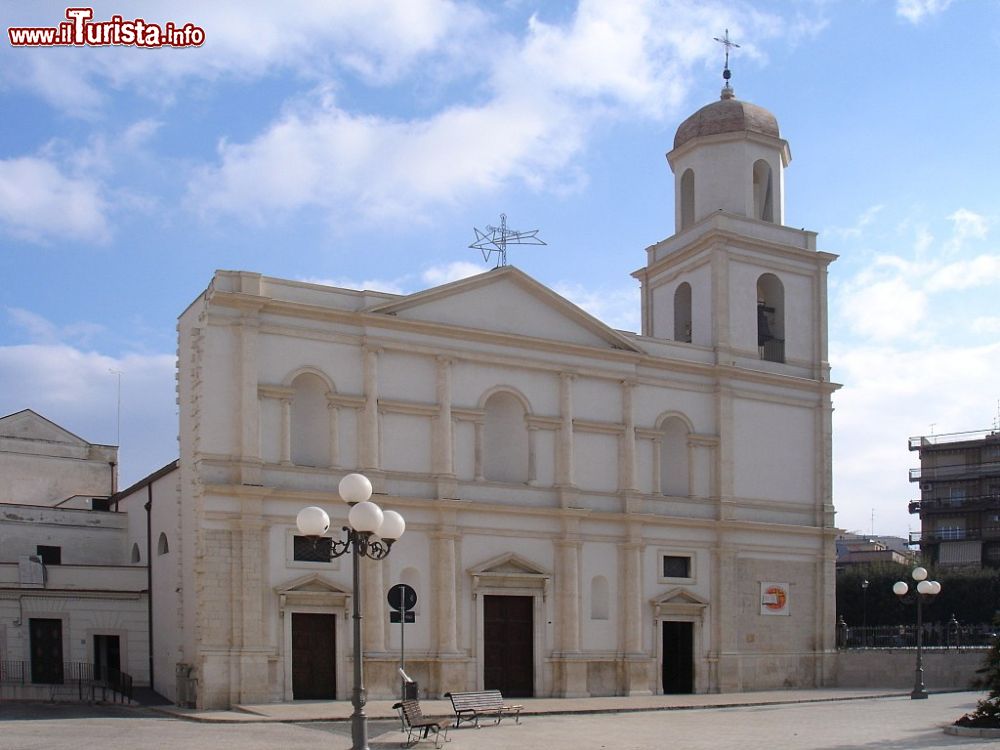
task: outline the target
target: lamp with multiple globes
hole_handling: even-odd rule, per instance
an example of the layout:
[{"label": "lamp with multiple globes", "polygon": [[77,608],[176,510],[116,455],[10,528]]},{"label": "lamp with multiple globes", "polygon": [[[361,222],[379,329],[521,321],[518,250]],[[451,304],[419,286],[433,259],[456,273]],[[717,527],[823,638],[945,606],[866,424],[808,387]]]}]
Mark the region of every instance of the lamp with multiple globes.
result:
[{"label": "lamp with multiple globes", "polygon": [[[352,696],[353,712],[351,718],[353,750],[368,750],[367,717],[364,711],[366,696],[363,679],[361,625],[361,593],[358,561],[361,556],[380,561],[388,555],[392,546],[405,532],[405,521],[399,513],[390,510],[384,511],[375,503],[370,501],[373,489],[370,481],[364,475],[355,473],[344,476],[338,487],[339,495],[350,507],[347,526],[342,527],[345,538],[331,540],[330,554],[331,560],[351,551],[352,555],[354,596],[353,601],[354,681]],[[322,508],[311,506],[299,511],[295,522],[301,535],[317,540],[329,531],[330,517]]]},{"label": "lamp with multiple globes", "polygon": [[911,699],[926,699],[928,695],[923,680],[922,649],[922,632],[923,628],[922,611],[924,600],[930,600],[940,592],[942,587],[940,582],[927,580],[928,572],[924,567],[917,567],[910,573],[916,584],[915,592],[910,593],[910,586],[904,581],[897,581],[892,588],[894,594],[902,601],[909,603],[915,602],[917,607],[917,650],[914,687],[910,695]]}]

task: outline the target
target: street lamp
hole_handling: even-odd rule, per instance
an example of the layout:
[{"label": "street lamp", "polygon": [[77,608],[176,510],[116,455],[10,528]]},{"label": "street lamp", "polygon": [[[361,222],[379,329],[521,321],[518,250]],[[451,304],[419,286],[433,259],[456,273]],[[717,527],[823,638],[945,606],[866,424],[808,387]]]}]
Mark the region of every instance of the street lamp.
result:
[{"label": "street lamp", "polygon": [[[353,568],[353,641],[354,649],[351,729],[353,745],[351,750],[368,750],[367,717],[364,711],[366,693],[363,682],[359,558],[363,556],[375,560],[385,559],[395,541],[399,539],[405,530],[405,521],[399,513],[390,510],[384,511],[369,499],[372,494],[372,486],[368,478],[361,474],[354,473],[344,476],[338,487],[340,497],[351,507],[348,516],[349,526],[342,527],[347,539],[332,539],[330,550],[331,560],[351,551]],[[328,531],[330,526],[329,516],[322,508],[311,506],[299,511],[295,522],[302,535],[313,539],[314,543]]]},{"label": "street lamp", "polygon": [[863,579],[861,583],[863,602],[863,627],[862,632],[863,644],[864,648],[868,646],[867,615],[867,604],[866,599],[867,593],[870,583],[868,579]]},{"label": "street lamp", "polygon": [[923,680],[922,649],[922,606],[924,599],[930,600],[940,592],[942,587],[939,581],[927,581],[928,571],[922,567],[916,567],[911,573],[913,580],[917,582],[915,592],[908,599],[909,585],[903,581],[897,581],[892,588],[893,592],[901,601],[908,602],[915,601],[917,606],[917,650],[914,687],[911,693],[911,699],[927,699],[928,695]]}]

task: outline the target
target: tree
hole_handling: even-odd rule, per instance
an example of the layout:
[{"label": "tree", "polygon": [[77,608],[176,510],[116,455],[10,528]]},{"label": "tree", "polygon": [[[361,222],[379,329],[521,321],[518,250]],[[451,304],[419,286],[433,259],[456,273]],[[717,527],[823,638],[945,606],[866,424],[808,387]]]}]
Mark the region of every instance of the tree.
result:
[{"label": "tree", "polygon": [[[994,637],[992,645],[986,657],[984,664],[976,673],[984,676],[976,680],[975,687],[989,690],[988,697],[979,701],[974,711],[958,719],[954,724],[963,726],[1000,728],[1000,632]],[[1000,626],[1000,615],[994,620],[994,624]]]}]

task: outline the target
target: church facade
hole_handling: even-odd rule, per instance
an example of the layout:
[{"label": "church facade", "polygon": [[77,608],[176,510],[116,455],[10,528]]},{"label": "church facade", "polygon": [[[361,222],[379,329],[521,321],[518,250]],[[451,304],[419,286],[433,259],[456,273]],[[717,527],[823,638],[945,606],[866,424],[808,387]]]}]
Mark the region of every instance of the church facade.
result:
[{"label": "church facade", "polygon": [[[221,270],[179,319],[180,486],[176,594],[156,608],[176,620],[177,692],[203,708],[302,698],[347,698],[350,694],[352,584],[349,558],[320,560],[294,529],[298,509],[317,504],[329,511],[334,531],[346,523],[346,506],[336,497],[339,478],[357,470],[371,478],[379,505],[403,514],[408,529],[385,561],[361,561],[365,677],[370,697],[398,695],[400,656],[424,696],[497,686],[507,695],[570,696],[730,691],[830,684],[834,677],[834,530],[831,491],[831,384],[827,359],[826,268],[835,256],[816,250],[816,234],[783,226],[783,174],[791,155],[770,112],[732,97],[729,91],[682,123],[668,157],[675,181],[675,234],[647,249],[645,265],[632,274],[642,286],[642,332],[615,331],[519,270],[509,266],[407,296],[337,288]],[[397,582],[413,586],[418,599],[401,654],[400,625],[390,623],[386,592]]]}]

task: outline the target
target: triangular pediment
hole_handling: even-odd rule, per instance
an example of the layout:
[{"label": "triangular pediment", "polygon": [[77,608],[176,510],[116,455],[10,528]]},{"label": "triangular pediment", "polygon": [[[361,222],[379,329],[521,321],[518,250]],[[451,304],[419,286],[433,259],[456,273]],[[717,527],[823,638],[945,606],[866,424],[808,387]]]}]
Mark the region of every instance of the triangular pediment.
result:
[{"label": "triangular pediment", "polygon": [[327,580],[317,573],[312,573],[275,587],[275,591],[278,595],[301,594],[331,594],[350,595],[348,591]]},{"label": "triangular pediment", "polygon": [[0,437],[5,438],[40,441],[85,447],[91,444],[30,409],[26,409],[0,418]]},{"label": "triangular pediment", "polygon": [[629,339],[542,284],[512,266],[507,266],[374,306],[367,312],[390,315],[402,319],[446,325],[452,327],[594,347],[639,351]]},{"label": "triangular pediment", "polygon": [[709,602],[705,599],[697,594],[683,587],[676,587],[666,592],[659,597],[652,600],[653,606],[676,605],[694,605],[700,607],[708,606]]},{"label": "triangular pediment", "polygon": [[514,553],[506,553],[469,568],[468,572],[474,576],[492,575],[501,576],[533,576],[550,577],[550,573],[541,567]]}]

